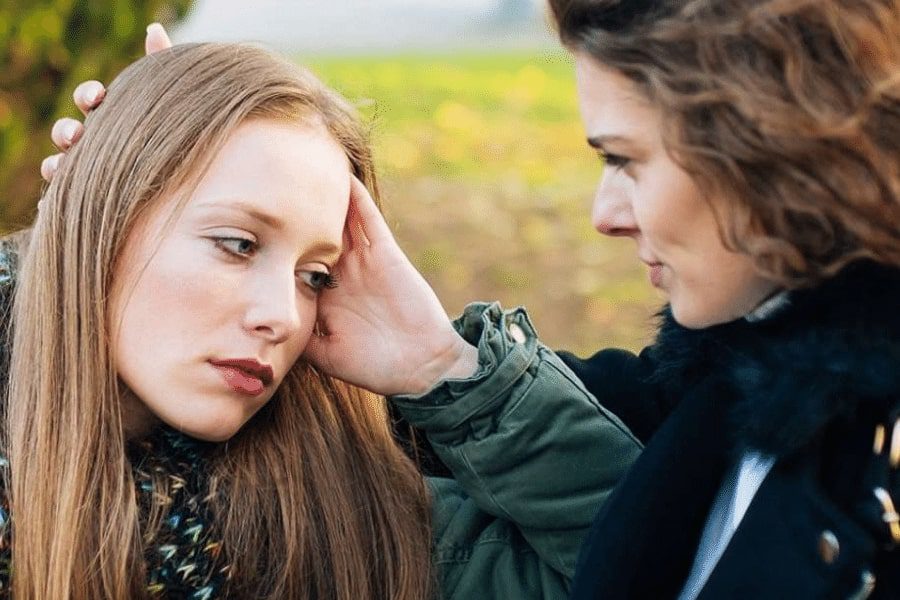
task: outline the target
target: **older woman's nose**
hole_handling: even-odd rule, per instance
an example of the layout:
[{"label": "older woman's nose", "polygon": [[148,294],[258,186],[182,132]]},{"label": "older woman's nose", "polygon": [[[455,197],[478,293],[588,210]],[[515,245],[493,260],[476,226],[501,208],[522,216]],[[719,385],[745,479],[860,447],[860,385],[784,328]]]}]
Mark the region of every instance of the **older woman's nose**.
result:
[{"label": "older woman's nose", "polygon": [[595,195],[592,207],[592,223],[595,229],[602,234],[610,236],[634,236],[640,231],[634,218],[630,193],[626,185],[604,178],[600,183]]}]

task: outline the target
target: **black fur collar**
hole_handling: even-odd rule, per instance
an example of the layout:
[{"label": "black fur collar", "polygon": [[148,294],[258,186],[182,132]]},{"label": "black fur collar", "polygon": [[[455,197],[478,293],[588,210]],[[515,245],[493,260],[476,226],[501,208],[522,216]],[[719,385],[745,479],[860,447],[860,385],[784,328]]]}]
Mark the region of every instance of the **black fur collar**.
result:
[{"label": "black fur collar", "polygon": [[698,381],[713,376],[735,392],[732,415],[736,449],[752,448],[782,457],[808,443],[830,420],[859,411],[867,405],[881,413],[900,399],[900,270],[866,261],[855,263],[814,289],[790,292],[784,305],[771,316],[756,322],[742,320],[701,330],[689,330],[676,324],[668,310],[662,313],[663,324],[653,350],[660,364],[653,378],[660,384],[687,394]]}]

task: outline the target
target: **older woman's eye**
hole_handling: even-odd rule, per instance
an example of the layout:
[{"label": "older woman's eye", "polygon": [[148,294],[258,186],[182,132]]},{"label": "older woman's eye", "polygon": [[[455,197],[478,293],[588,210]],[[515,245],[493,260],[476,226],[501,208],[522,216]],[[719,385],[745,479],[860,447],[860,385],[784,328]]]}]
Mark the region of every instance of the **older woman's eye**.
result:
[{"label": "older woman's eye", "polygon": [[606,166],[617,168],[621,168],[625,166],[629,163],[630,159],[620,155],[609,153],[598,149],[598,154],[599,156]]},{"label": "older woman's eye", "polygon": [[249,258],[256,252],[258,245],[255,241],[250,239],[237,237],[218,237],[213,239],[217,248],[230,255],[240,257]]},{"label": "older woman's eye", "polygon": [[328,288],[328,289],[337,287],[337,281],[336,277],[325,271],[302,271],[297,274],[304,282],[307,285],[315,291],[318,292]]}]

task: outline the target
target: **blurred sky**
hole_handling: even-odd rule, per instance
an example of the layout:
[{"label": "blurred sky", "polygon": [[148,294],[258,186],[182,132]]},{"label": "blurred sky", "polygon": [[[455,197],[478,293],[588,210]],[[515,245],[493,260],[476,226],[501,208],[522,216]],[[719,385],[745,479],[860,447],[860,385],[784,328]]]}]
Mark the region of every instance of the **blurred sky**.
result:
[{"label": "blurred sky", "polygon": [[254,0],[196,0],[185,22],[172,31],[174,42],[199,41],[257,41],[286,52],[317,53],[387,53],[399,51],[466,49],[477,50],[550,46],[555,43],[545,17],[545,0]]}]

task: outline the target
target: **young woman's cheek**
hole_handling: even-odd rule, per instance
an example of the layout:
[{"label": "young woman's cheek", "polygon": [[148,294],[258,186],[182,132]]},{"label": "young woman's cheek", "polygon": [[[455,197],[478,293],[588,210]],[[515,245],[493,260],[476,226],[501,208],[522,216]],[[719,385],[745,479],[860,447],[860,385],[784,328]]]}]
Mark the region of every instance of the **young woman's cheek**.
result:
[{"label": "young woman's cheek", "polygon": [[[313,297],[315,298],[298,300],[298,307],[301,327],[295,340],[291,341],[291,346],[289,353],[293,358],[292,362],[296,362],[305,350],[316,328],[316,324],[318,317],[318,297]],[[303,294],[303,292],[298,292],[298,294]]]},{"label": "young woman's cheek", "polygon": [[[167,330],[170,335],[179,334],[170,343],[177,346],[181,343],[180,337],[192,340],[192,343],[203,345],[207,338],[216,334],[218,326],[230,318],[235,318],[234,305],[238,302],[241,276],[239,271],[215,259],[209,251],[195,244],[181,243],[172,239],[173,244],[165,244],[160,248],[143,274],[139,292],[153,302],[147,312],[158,314],[160,333]],[[166,322],[175,325],[174,330],[167,327]]]}]

